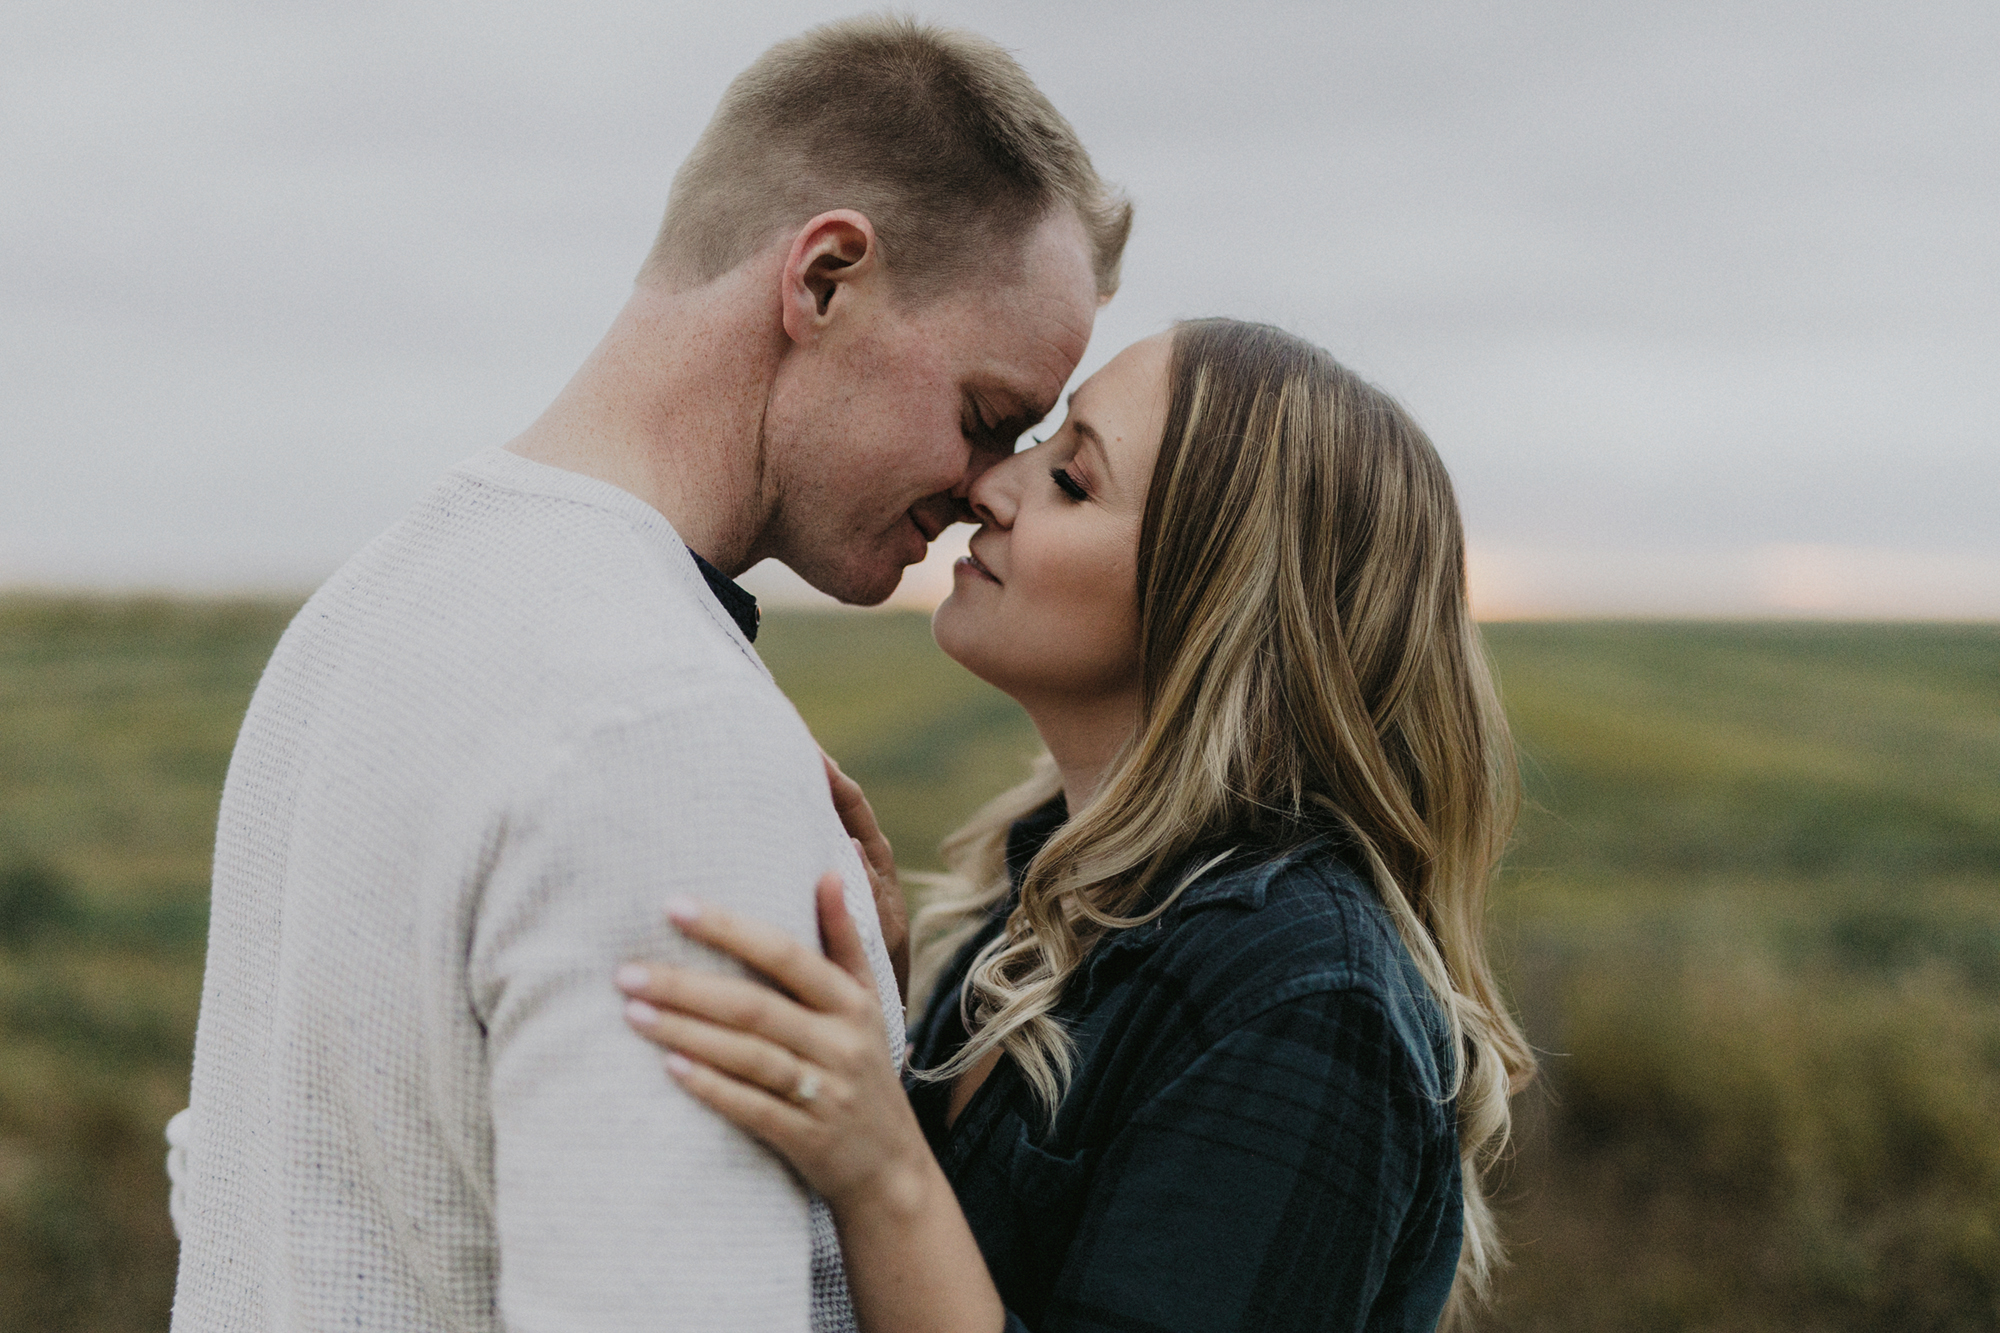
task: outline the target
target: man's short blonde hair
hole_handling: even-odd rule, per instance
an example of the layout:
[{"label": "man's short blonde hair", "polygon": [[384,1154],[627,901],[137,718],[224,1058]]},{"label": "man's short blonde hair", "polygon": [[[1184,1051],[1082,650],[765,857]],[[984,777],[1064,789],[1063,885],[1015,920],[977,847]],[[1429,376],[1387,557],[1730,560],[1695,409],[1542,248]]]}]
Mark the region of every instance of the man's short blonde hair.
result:
[{"label": "man's short blonde hair", "polygon": [[886,267],[901,289],[930,296],[998,255],[1019,254],[1027,235],[1056,209],[1069,207],[1085,226],[1100,298],[1114,293],[1131,217],[1130,202],[1100,179],[1074,131],[1007,52],[982,37],[884,15],[830,23],[772,47],[735,80],[673,183],[665,218],[640,278],[699,286],[733,268],[780,233],[836,207],[858,210],[872,222]]}]

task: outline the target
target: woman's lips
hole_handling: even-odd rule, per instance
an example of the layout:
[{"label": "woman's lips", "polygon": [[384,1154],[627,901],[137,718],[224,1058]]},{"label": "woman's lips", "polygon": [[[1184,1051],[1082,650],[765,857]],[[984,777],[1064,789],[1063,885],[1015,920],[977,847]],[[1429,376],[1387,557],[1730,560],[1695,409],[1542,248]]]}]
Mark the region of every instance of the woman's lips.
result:
[{"label": "woman's lips", "polygon": [[953,563],[958,567],[963,567],[980,577],[999,585],[1001,581],[980,561],[976,555],[969,552]]}]

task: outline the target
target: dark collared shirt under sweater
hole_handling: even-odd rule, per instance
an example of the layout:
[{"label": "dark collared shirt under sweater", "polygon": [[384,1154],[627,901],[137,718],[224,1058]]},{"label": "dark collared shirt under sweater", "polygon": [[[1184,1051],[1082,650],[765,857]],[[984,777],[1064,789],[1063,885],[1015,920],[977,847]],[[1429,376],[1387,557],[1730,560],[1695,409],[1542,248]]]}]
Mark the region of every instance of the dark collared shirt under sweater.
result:
[{"label": "dark collared shirt under sweater", "polygon": [[[1449,1292],[1461,1245],[1462,1203],[1446,1024],[1379,899],[1326,838],[1260,859],[1238,856],[1200,877],[1156,923],[1121,931],[1100,944],[1072,980],[1057,1013],[1075,1038],[1075,1071],[1052,1128],[1027,1083],[1005,1056],[948,1129],[946,1084],[912,1082],[911,1099],[1009,1310],[1008,1333],[1222,1333],[1226,1330],[1431,1330]],[[929,1012],[913,1029],[915,1068],[937,1067],[966,1041],[957,1002],[972,955],[1001,928],[1004,908],[946,969]],[[1060,799],[1013,826],[1007,858],[1014,881],[1065,816]]]},{"label": "dark collared shirt under sweater", "polygon": [[699,554],[690,548],[690,552],[711,592],[737,625],[747,640],[754,643],[761,620],[761,612],[755,597]]}]

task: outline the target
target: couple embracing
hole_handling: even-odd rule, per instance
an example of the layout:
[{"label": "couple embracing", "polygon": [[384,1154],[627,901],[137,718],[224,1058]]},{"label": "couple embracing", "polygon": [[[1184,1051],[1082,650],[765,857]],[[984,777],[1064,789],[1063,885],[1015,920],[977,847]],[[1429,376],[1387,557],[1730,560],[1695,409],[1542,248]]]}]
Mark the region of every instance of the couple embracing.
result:
[{"label": "couple embracing", "polygon": [[[665,221],[628,304],[574,381],[517,441],[464,464],[313,596],[279,644],[246,718],[225,789],[194,1081],[178,1162],[182,1254],[176,1333],[234,1330],[965,1330],[1426,1329],[1472,1308],[1498,1250],[1480,1182],[1533,1062],[1493,983],[1482,944],[1484,887],[1512,821],[1513,757],[1467,608],[1459,514],[1438,456],[1402,409],[1309,343],[1253,323],[1189,321],[1123,350],[1073,395],[1060,428],[1018,453],[1014,443],[1055,407],[1116,281],[1131,209],[1101,182],[1073,131],[1009,57],[982,39],[887,18],[831,25],[774,48],[737,79],[673,185]],[[979,525],[933,626],[945,653],[1022,704],[1048,751],[1032,777],[979,812],[945,847],[952,873],[920,915],[914,982],[895,866],[862,792],[824,757],[755,654],[756,604],[732,577],[771,557],[845,602],[877,603],[952,522]]]}]

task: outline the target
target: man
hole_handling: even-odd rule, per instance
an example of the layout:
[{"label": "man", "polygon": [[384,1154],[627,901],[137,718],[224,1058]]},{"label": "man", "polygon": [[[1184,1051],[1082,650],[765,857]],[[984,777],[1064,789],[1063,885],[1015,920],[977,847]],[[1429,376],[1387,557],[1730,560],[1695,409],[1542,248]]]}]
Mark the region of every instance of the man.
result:
[{"label": "man", "polygon": [[[831,1231],[778,1161],[677,1091],[622,1021],[610,975],[621,960],[682,950],[660,916],[669,895],[692,894],[814,934],[813,882],[829,868],[842,873],[857,921],[873,922],[866,876],[832,808],[816,746],[753,654],[754,604],[729,578],[770,556],[847,602],[879,602],[962,508],[967,486],[1055,403],[1115,282],[1130,210],[1099,181],[1075,135],[1009,57],[985,41],[887,19],[828,26],[771,50],[735,82],[674,184],[664,224],[627,307],[552,408],[506,450],[472,459],[316,593],[280,643],[246,718],[224,795],[186,1157],[177,1332],[246,1329],[773,1330],[851,1326]],[[868,939],[897,1050],[901,1017],[879,930]]]}]

